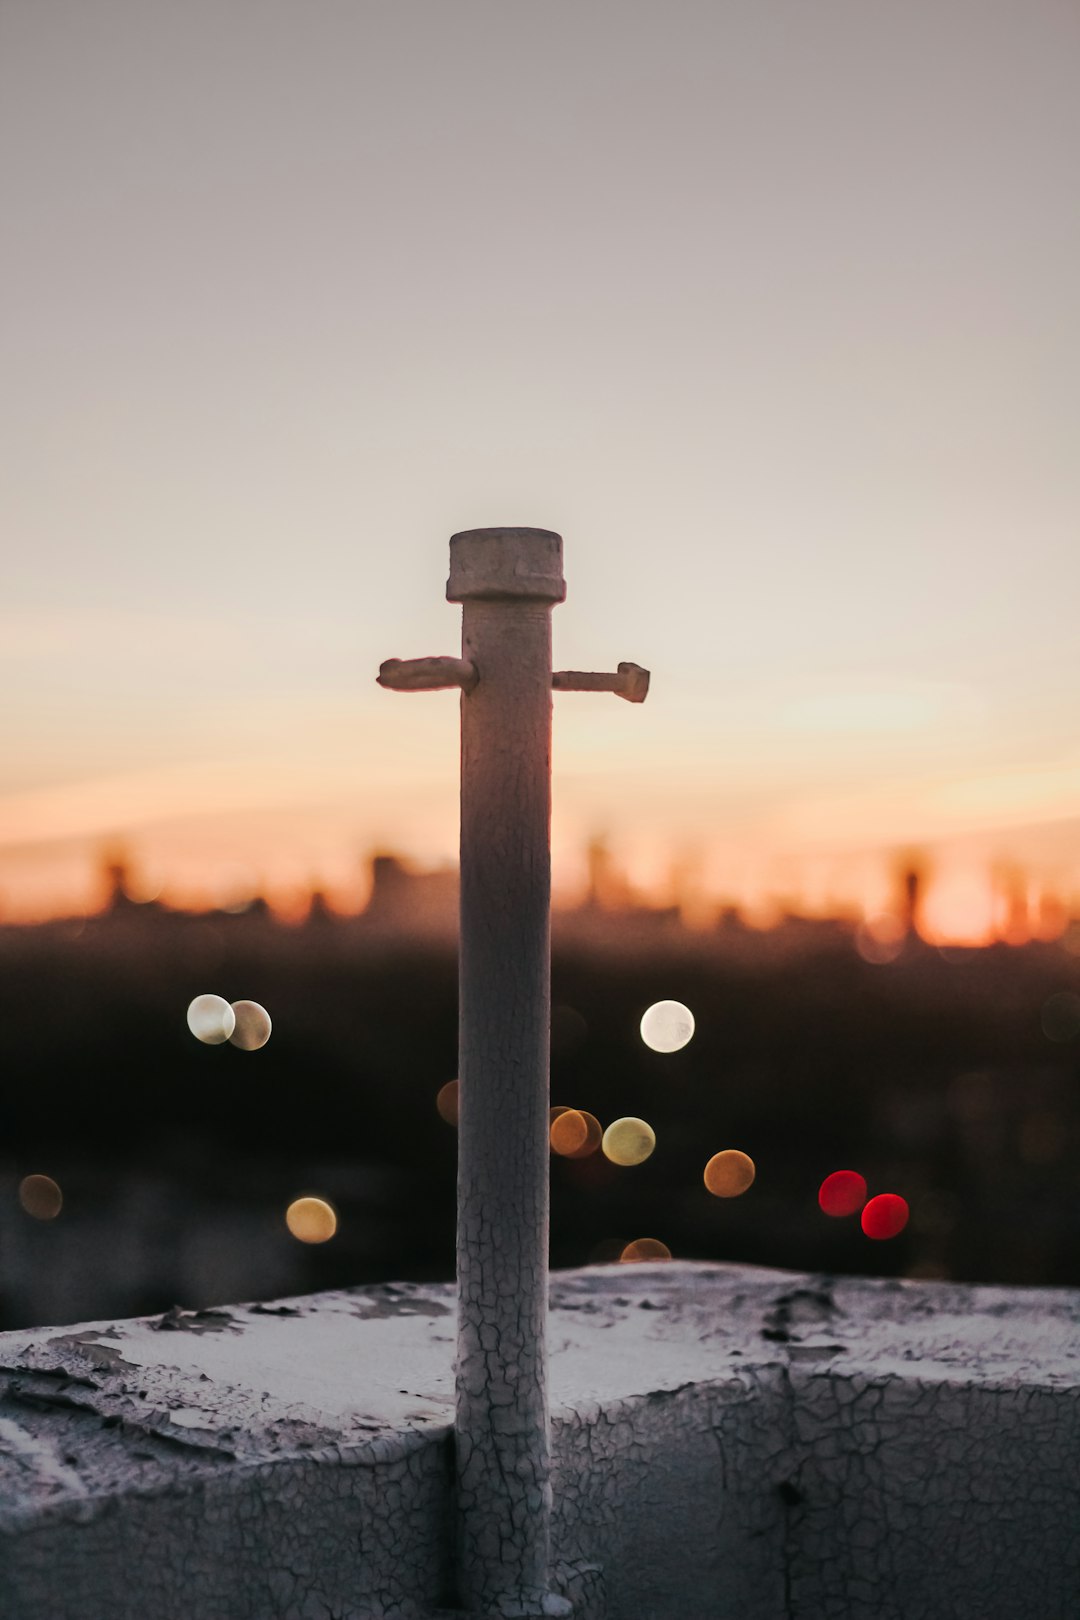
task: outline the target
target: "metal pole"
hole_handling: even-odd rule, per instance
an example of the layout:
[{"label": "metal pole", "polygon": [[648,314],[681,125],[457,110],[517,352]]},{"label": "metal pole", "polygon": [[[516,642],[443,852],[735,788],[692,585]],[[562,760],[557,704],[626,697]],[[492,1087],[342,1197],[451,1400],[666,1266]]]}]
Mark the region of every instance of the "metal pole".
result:
[{"label": "metal pole", "polygon": [[384,660],[377,680],[392,691],[461,688],[460,940],[457,1403],[456,1416],[458,1596],[466,1613],[513,1620],[571,1614],[571,1603],[550,1589],[551,1498],[547,1355],[550,956],[551,689],[608,691],[639,704],[649,691],[649,671],[623,662],[614,673],[551,671],[551,608],[565,598],[561,537],[549,530],[492,527],[452,535],[447,599],[463,604],[462,656]]},{"label": "metal pole", "polygon": [[551,1492],[546,1350],[548,1271],[550,929],[551,609],[565,597],[561,537],[543,529],[482,529],[453,535],[447,599],[463,603],[462,656],[480,678],[461,698],[461,857],[458,1233],[458,1337],[456,1447],[460,1600],[469,1613],[506,1615],[566,1614],[570,1606],[549,1591]]}]

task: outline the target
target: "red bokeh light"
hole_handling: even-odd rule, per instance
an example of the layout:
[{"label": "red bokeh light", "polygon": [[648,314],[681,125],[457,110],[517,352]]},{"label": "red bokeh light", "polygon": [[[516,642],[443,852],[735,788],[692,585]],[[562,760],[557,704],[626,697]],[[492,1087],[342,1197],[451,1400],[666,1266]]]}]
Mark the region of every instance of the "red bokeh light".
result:
[{"label": "red bokeh light", "polygon": [[857,1172],[849,1170],[839,1170],[828,1175],[820,1186],[818,1196],[819,1205],[825,1214],[834,1217],[844,1217],[854,1215],[865,1203],[867,1195],[867,1184],[865,1178]]},{"label": "red bokeh light", "polygon": [[898,1194],[886,1193],[875,1196],[866,1204],[861,1217],[862,1228],[867,1237],[877,1240],[889,1239],[899,1234],[907,1224],[909,1217],[909,1207],[905,1199]]}]

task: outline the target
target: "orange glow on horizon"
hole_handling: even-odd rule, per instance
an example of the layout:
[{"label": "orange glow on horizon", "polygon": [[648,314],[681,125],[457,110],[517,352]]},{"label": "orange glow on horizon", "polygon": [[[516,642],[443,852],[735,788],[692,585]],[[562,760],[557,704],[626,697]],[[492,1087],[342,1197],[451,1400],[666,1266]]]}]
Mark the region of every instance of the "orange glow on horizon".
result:
[{"label": "orange glow on horizon", "polygon": [[[109,862],[125,864],[124,892],[131,900],[191,913],[242,912],[260,898],[283,924],[303,923],[314,902],[333,917],[362,914],[371,897],[370,843],[366,844],[338,816],[310,825],[302,815],[251,821],[243,817],[192,832],[149,833],[118,843],[85,840],[0,849],[0,923],[33,924],[54,919],[91,917],[109,909]],[[900,880],[905,861],[897,853],[853,854],[846,866],[834,857],[778,857],[771,863],[751,862],[722,883],[706,858],[674,907],[670,863],[655,857],[656,886],[622,881],[617,858],[607,856],[600,892],[566,879],[574,866],[570,851],[556,843],[553,892],[555,910],[580,909],[600,926],[634,908],[669,909],[672,918],[702,933],[711,932],[725,914],[758,933],[780,927],[789,916],[840,921],[855,937],[859,927],[873,934],[880,917],[902,918]],[[976,947],[1002,941],[1015,945],[1060,939],[1080,912],[1080,863],[1032,875],[1018,860],[1007,866],[976,851],[933,855],[922,874],[914,926],[928,944]],[[453,883],[452,866],[394,856],[409,880],[442,873]]]},{"label": "orange glow on horizon", "polygon": [[995,928],[995,899],[989,880],[974,873],[960,872],[946,877],[932,888],[926,899],[920,918],[920,933],[927,943],[936,945],[983,946],[991,944],[998,937]]}]

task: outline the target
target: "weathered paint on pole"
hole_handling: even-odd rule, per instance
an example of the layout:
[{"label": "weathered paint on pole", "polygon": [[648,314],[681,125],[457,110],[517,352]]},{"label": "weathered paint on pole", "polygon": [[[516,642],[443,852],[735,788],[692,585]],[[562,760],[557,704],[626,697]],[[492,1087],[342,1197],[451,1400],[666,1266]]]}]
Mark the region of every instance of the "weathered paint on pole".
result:
[{"label": "weathered paint on pole", "polygon": [[569,1615],[572,1605],[550,1586],[550,1449],[546,1357],[549,1147],[551,690],[610,691],[634,703],[645,700],[650,672],[623,662],[615,673],[551,671],[551,609],[565,598],[561,536],[543,529],[501,528],[466,531],[452,536],[447,597],[463,605],[462,656],[387,660],[380,666],[379,684],[397,691],[461,688],[461,881],[459,1023],[458,1336],[456,1408],[457,1556],[459,1599],[468,1615],[513,1617]]},{"label": "weathered paint on pole", "polygon": [[548,1589],[551,1497],[546,1340],[548,1273],[550,930],[551,609],[565,597],[561,537],[543,529],[487,529],[453,535],[447,598],[463,603],[462,659],[477,670],[478,683],[461,697],[461,898],[457,1265],[459,1300],[456,1435],[460,1599],[467,1612],[521,1615],[570,1612]]}]

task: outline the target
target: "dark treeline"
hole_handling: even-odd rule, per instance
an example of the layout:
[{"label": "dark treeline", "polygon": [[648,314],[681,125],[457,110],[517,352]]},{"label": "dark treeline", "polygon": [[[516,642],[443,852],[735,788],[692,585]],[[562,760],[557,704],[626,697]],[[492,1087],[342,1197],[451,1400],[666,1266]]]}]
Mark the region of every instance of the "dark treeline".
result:
[{"label": "dark treeline", "polygon": [[[455,1136],[434,1108],[437,1089],[456,1074],[456,978],[453,948],[379,937],[359,923],[318,916],[302,928],[283,927],[264,914],[194,918],[132,910],[125,914],[0,932],[0,1327],[144,1312],[399,1277],[448,1278],[453,1270]],[[794,1268],[1041,1284],[1080,1284],[1080,1212],[1075,1169],[1080,1133],[1079,1042],[1067,1017],[1046,1015],[1047,999],[1075,991],[1080,961],[1058,944],[942,953],[911,939],[895,963],[867,964],[842,930],[800,951],[747,957],[690,934],[634,942],[632,927],[607,948],[555,943],[552,1101],[592,1110],[605,1125],[624,1113],[645,1117],[659,1142],[646,1165],[619,1170],[601,1157],[552,1161],[552,1265],[608,1259],[633,1238],[661,1238],[677,1257],[740,1260]],[[819,1181],[837,1167],[861,1170],[872,1192],[900,1192],[912,1205],[909,1228],[892,1242],[871,1243],[854,1220],[828,1220],[816,1206]],[[271,1042],[256,1054],[198,1044],[185,1027],[189,999],[204,991],[262,1002],[275,1022]],[[686,1002],[698,1019],[695,1040],[670,1057],[648,1051],[637,1032],[643,1009],[666,997]],[[306,1191],[329,1197],[341,1216],[337,1237],[320,1247],[297,1244],[282,1223],[287,1202]],[[714,1200],[701,1183],[706,1159],[729,1146],[754,1157],[758,1180],[742,1199]],[[55,1177],[65,1196],[60,1218],[36,1222],[19,1206],[18,1184],[31,1171]]]}]

